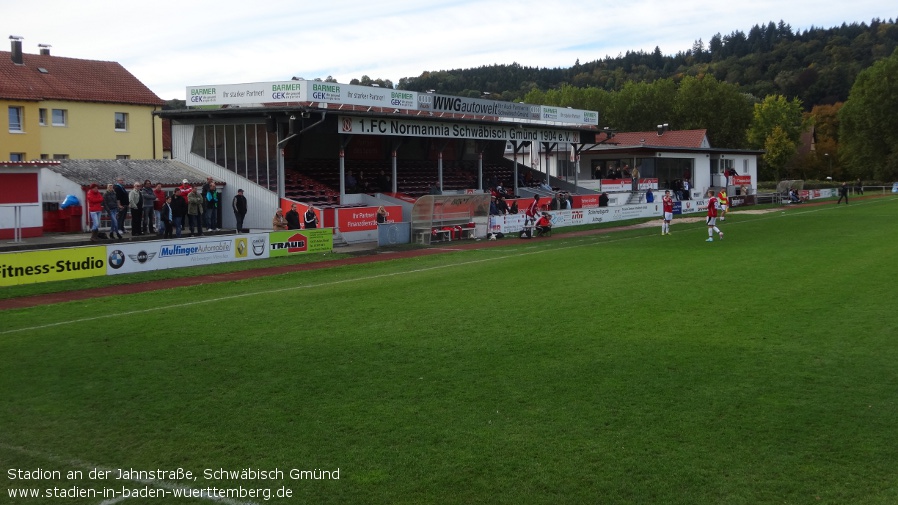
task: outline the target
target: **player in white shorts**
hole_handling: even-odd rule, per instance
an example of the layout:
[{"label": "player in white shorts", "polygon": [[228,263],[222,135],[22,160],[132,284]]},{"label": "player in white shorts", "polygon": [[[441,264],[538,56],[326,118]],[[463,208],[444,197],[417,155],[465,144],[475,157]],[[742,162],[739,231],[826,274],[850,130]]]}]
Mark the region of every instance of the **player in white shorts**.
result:
[{"label": "player in white shorts", "polygon": [[723,240],[723,232],[716,226],[716,222],[720,205],[717,198],[714,194],[713,190],[709,190],[707,194],[708,198],[707,213],[706,221],[708,226],[708,237],[707,242],[713,242],[713,233],[717,232],[721,240]]},{"label": "player in white shorts", "polygon": [[670,235],[670,226],[673,216],[673,202],[669,190],[666,190],[662,199],[663,214],[662,231],[662,235]]}]

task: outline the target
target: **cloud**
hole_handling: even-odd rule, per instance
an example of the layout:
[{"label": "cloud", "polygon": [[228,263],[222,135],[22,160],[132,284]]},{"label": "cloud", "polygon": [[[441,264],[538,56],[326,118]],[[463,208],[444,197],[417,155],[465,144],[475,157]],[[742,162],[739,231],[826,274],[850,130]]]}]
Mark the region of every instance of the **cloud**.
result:
[{"label": "cloud", "polygon": [[620,5],[567,0],[539,1],[448,0],[432,2],[383,1],[369,2],[338,0],[320,3],[251,3],[234,0],[198,3],[169,0],[132,4],[123,13],[121,3],[102,0],[43,0],[41,16],[34,15],[33,6],[21,1],[4,6],[4,19],[16,19],[15,34],[25,36],[25,52],[35,51],[38,43],[51,43],[53,55],[119,62],[163,99],[184,98],[185,86],[285,80],[298,75],[309,79],[333,76],[341,83],[366,75],[398,82],[401,77],[415,77],[426,71],[511,63],[539,67],[570,67],[576,60],[591,61],[632,51],[652,52],[657,45],[667,55],[690,49],[694,41],[700,39],[706,44],[715,33],[747,32],[754,25],[783,20],[795,30],[837,26],[845,22],[868,22],[875,17],[887,19],[891,8],[880,1],[862,0],[823,7],[816,1],[720,3],[703,0],[684,0],[676,4],[654,0],[638,0]]}]

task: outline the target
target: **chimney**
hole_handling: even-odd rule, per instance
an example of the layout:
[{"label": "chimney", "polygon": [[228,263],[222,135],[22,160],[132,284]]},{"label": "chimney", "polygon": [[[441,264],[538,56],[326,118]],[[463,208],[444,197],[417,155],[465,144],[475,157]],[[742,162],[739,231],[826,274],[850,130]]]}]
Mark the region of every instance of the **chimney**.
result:
[{"label": "chimney", "polygon": [[39,49],[40,51],[40,55],[49,56],[50,54],[50,49],[52,46],[48,44],[38,44]]},{"label": "chimney", "polygon": [[11,41],[11,58],[14,64],[20,65],[24,64],[23,58],[22,45],[22,41],[23,37],[14,35],[10,35],[9,38]]}]

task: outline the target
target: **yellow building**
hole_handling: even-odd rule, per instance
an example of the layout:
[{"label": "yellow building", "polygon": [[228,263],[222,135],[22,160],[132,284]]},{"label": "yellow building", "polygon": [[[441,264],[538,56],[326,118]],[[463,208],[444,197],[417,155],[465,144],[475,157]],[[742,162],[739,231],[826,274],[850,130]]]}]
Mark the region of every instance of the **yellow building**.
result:
[{"label": "yellow building", "polygon": [[118,63],[51,56],[47,48],[42,48],[39,54],[23,54],[20,40],[14,37],[10,53],[0,51],[0,111],[6,118],[6,127],[0,126],[0,160],[19,161],[62,159],[161,159],[163,153],[162,122],[153,112],[161,109],[163,101]]}]

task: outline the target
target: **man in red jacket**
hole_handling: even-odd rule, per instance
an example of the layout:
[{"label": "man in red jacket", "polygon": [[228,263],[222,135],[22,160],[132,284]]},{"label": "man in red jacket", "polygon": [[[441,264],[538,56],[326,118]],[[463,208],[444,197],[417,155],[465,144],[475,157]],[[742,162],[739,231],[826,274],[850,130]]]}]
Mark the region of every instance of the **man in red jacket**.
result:
[{"label": "man in red jacket", "polygon": [[92,183],[86,195],[88,211],[91,221],[91,233],[90,242],[96,242],[98,238],[100,220],[103,210],[104,196],[99,192],[97,183]]},{"label": "man in red jacket", "polygon": [[[154,211],[156,219],[156,223],[162,223],[161,211],[166,202],[166,197],[165,193],[162,189],[162,183],[157,183],[153,191],[155,196],[154,205]],[[162,236],[164,231],[164,227],[157,224],[157,235]]]}]

